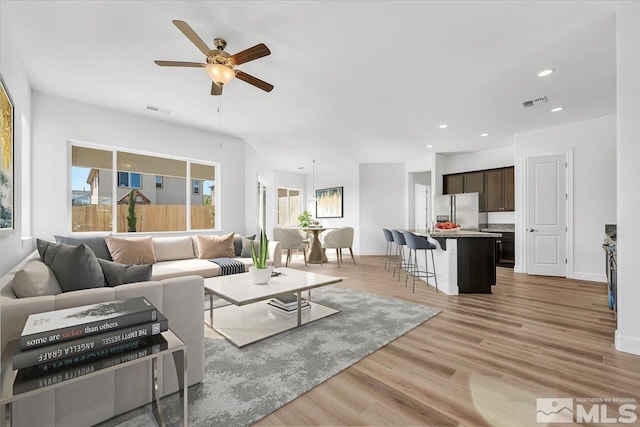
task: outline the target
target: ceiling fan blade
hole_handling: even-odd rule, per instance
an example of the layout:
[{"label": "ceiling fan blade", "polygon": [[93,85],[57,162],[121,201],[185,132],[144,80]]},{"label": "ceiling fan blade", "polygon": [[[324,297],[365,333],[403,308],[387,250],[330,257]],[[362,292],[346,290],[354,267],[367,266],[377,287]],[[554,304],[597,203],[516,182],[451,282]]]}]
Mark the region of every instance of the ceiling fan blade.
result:
[{"label": "ceiling fan blade", "polygon": [[268,83],[248,74],[241,71],[236,71],[236,78],[244,81],[269,93],[274,87],[274,86]]},{"label": "ceiling fan blade", "polygon": [[195,45],[200,50],[206,55],[204,56],[210,56],[211,50],[205,43],[186,22],[178,20],[173,20],[174,25]]},{"label": "ceiling fan blade", "polygon": [[222,93],[222,87],[218,86],[216,83],[212,83],[211,94],[212,95],[221,95]]},{"label": "ceiling fan blade", "polygon": [[202,68],[206,67],[206,64],[202,63],[191,62],[173,61],[156,60],[154,61],[157,65],[162,66],[184,67],[191,67]]},{"label": "ceiling fan blade", "polygon": [[262,43],[257,45],[235,54],[230,59],[237,65],[249,62],[271,54],[270,50],[268,48],[265,44]]}]

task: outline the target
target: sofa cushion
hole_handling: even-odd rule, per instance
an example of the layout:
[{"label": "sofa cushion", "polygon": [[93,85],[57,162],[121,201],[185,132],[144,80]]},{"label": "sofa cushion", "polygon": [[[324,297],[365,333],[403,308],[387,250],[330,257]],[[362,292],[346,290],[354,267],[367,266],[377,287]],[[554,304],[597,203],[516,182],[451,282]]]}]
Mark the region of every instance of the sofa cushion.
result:
[{"label": "sofa cushion", "polygon": [[151,236],[133,237],[129,238],[113,237],[104,237],[114,262],[122,264],[152,264],[156,262],[155,254]]},{"label": "sofa cushion", "polygon": [[160,237],[152,239],[156,260],[158,262],[170,260],[177,260],[194,258],[194,252],[191,236],[185,236],[183,237]]},{"label": "sofa cushion", "polygon": [[254,249],[256,253],[257,254],[259,250],[259,242],[252,239],[247,239],[249,238],[242,237],[242,248],[241,253],[239,256],[243,258],[250,258],[252,257],[251,252],[251,245],[254,245]]},{"label": "sofa cushion", "polygon": [[46,295],[56,295],[62,293],[62,289],[59,284],[52,270],[43,262],[39,260],[33,260],[26,263],[22,269],[16,272],[12,282],[13,293],[19,298],[23,298]]},{"label": "sofa cushion", "polygon": [[148,281],[150,281],[152,276],[152,264],[137,265],[135,264],[122,264],[101,259],[97,259],[102,269],[106,281],[105,286],[109,286],[112,287],[124,284]]},{"label": "sofa cushion", "polygon": [[104,278],[102,270],[94,253],[87,245],[74,246],[50,242],[38,239],[37,242],[37,248],[43,262],[53,271],[60,286],[63,292],[68,292],[82,289],[99,288],[104,286]]},{"label": "sofa cushion", "polygon": [[242,254],[243,246],[244,239],[255,240],[256,234],[251,235],[243,236],[236,234],[234,236],[234,248],[235,256],[238,257],[244,256]]},{"label": "sofa cushion", "polygon": [[199,259],[209,259],[221,257],[226,257],[235,258],[235,254],[233,242],[234,238],[234,232],[222,236],[210,235],[196,235],[198,242],[198,255]]},{"label": "sofa cushion", "polygon": [[112,259],[108,248],[104,236],[76,237],[63,236],[53,235],[57,243],[68,244],[68,245],[77,246],[85,244],[93,251],[97,258],[105,259],[111,261]]},{"label": "sofa cushion", "polygon": [[217,264],[205,259],[187,259],[181,260],[165,261],[153,264],[152,280],[160,280],[170,278],[179,277],[187,275],[197,275],[205,278],[219,276],[220,268]]}]

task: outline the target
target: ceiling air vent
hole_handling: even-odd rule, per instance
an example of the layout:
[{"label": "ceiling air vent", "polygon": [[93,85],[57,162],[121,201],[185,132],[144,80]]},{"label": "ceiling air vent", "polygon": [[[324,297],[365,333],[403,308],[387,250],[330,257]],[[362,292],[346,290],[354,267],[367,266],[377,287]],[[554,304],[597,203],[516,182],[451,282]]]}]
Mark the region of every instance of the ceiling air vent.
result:
[{"label": "ceiling air vent", "polygon": [[150,111],[164,113],[164,114],[168,114],[172,113],[172,110],[151,105],[147,105],[146,108],[146,109]]},{"label": "ceiling air vent", "polygon": [[546,96],[542,97],[541,97],[530,100],[524,101],[522,104],[524,108],[528,108],[533,107],[540,104],[546,104],[548,101]]}]

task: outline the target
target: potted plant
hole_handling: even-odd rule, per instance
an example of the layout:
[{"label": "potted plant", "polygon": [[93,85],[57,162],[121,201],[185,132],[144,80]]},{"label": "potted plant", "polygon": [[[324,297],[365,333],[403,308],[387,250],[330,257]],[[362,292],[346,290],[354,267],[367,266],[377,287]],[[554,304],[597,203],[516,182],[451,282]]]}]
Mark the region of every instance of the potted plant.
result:
[{"label": "potted plant", "polygon": [[256,254],[255,244],[251,244],[251,253],[253,264],[249,269],[250,278],[254,284],[267,284],[273,272],[273,267],[267,265],[268,251],[268,241],[265,231],[261,229],[259,242]]},{"label": "potted plant", "polygon": [[299,225],[301,227],[309,227],[314,222],[311,214],[308,210],[304,210],[298,217]]}]

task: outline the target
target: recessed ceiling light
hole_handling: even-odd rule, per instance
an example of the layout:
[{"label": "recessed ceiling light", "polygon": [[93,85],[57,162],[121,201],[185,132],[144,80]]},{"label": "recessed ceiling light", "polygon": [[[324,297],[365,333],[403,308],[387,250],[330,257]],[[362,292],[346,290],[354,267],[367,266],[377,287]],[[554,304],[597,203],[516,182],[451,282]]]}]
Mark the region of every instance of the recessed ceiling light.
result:
[{"label": "recessed ceiling light", "polygon": [[479,136],[484,137],[489,136],[489,133],[483,133]]},{"label": "recessed ceiling light", "polygon": [[556,70],[553,68],[549,68],[551,69],[545,69],[541,71],[536,75],[539,77],[545,77],[553,73]]},{"label": "recessed ceiling light", "polygon": [[564,110],[564,107],[556,107],[550,110],[552,112],[558,112]]},{"label": "recessed ceiling light", "polygon": [[305,167],[303,166],[301,166],[296,169],[301,170],[305,169]]},{"label": "recessed ceiling light", "polygon": [[433,148],[433,145],[427,145],[426,148]]},{"label": "recessed ceiling light", "polygon": [[447,124],[441,124],[439,127],[439,128],[444,129],[449,127],[449,125]]}]

